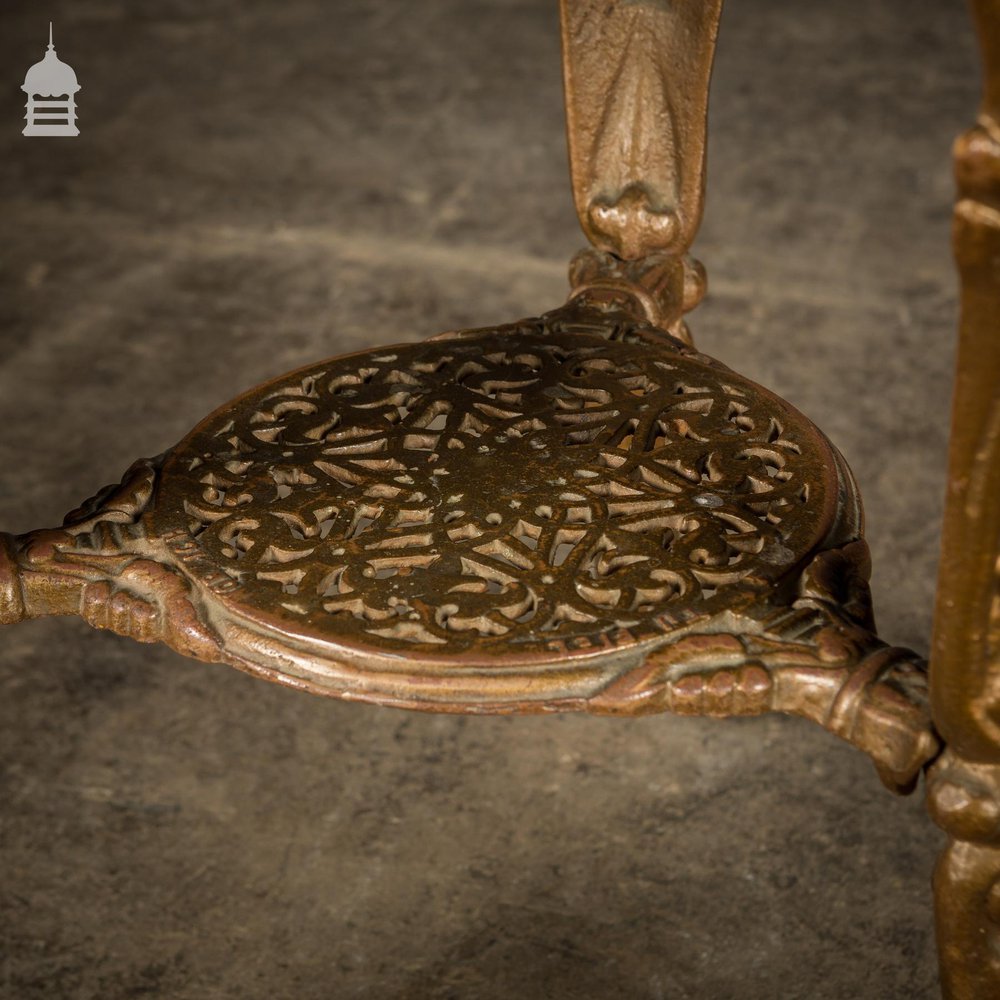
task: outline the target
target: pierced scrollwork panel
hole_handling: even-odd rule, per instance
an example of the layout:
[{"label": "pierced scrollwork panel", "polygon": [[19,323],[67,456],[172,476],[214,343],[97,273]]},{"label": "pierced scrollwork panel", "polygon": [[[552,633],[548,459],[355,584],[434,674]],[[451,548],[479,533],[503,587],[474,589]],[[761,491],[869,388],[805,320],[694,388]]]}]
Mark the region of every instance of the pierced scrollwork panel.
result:
[{"label": "pierced scrollwork panel", "polygon": [[254,391],[205,421],[169,458],[152,517],[160,534],[199,556],[221,582],[217,590],[243,605],[270,606],[284,619],[312,630],[398,649],[448,647],[448,653],[539,652],[583,636],[624,629],[652,635],[682,606],[686,615],[744,599],[783,579],[829,530],[835,497],[824,471],[833,465],[827,444],[791,407],[741,377],[679,346],[672,351],[564,331],[557,322],[539,323],[349,356],[303,370]]},{"label": "pierced scrollwork panel", "polygon": [[929,722],[923,665],[911,652],[889,648],[874,635],[867,589],[868,563],[851,476],[821,434],[787,403],[659,331],[611,312],[573,305],[540,319],[328,360],[255,388],[214,413],[165,456],[132,466],[121,485],[103,490],[56,529],[0,538],[0,622],[48,614],[80,614],[88,623],[317,693],[410,708],[470,712],[585,711],[631,715],[655,711],[722,716],[785,711],[811,718],[871,754],[888,784],[904,790],[938,746]]}]

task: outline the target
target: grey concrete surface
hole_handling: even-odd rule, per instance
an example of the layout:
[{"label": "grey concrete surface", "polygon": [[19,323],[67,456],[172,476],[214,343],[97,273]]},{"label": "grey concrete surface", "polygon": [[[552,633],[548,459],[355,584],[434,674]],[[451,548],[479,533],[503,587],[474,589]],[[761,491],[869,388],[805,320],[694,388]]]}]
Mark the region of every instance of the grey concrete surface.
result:
[{"label": "grey concrete surface", "polygon": [[[0,999],[100,998],[469,1000],[567,998],[886,1000],[937,996],[928,875],[941,841],[916,796],[898,801],[882,790],[867,760],[806,723],[778,717],[722,723],[661,717],[629,722],[583,718],[471,719],[403,714],[308,698],[60,619],[4,630],[0,649]],[[550,0],[59,1],[46,5],[8,0],[0,12],[0,526],[14,532],[52,523],[133,461],[169,446],[212,407],[266,376],[341,351],[528,315],[562,300],[565,262],[582,241],[571,210],[563,134],[556,7]],[[691,322],[700,347],[789,398],[827,431],[853,465],[866,500],[879,622],[888,640],[928,649],[951,380],[955,285],[948,247],[951,137],[973,117],[978,74],[971,32],[958,0],[757,0],[731,4],[724,16],[712,102],[708,208],[697,250],[711,272],[711,295]],[[22,138],[22,73],[42,55],[50,16],[59,53],[80,77],[78,140]]]}]

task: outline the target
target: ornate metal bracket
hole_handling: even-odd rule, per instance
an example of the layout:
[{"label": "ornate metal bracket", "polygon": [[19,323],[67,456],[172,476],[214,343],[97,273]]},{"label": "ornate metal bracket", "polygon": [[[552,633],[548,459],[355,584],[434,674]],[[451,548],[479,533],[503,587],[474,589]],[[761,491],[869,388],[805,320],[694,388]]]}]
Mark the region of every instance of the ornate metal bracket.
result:
[{"label": "ornate metal bracket", "polygon": [[630,261],[662,252],[681,257],[690,247],[702,216],[708,90],[722,0],[639,2],[632,0],[562,0],[563,59],[572,183],[579,220],[590,242],[598,249]]},{"label": "ornate metal bracket", "polygon": [[259,387],[210,418],[161,459],[136,463],[122,480],[71,514],[61,529],[0,537],[0,621],[68,613],[140,641],[163,641],[186,655],[230,665],[311,692],[412,708],[470,712],[584,711],[621,715],[667,712],[724,716],[779,711],[807,716],[871,755],[888,786],[906,791],[938,747],[929,719],[923,665],[912,653],[887,647],[875,637],[867,586],[868,558],[849,472],[819,433],[778,398],[626,313],[589,308],[580,300],[543,318],[325,362]]}]

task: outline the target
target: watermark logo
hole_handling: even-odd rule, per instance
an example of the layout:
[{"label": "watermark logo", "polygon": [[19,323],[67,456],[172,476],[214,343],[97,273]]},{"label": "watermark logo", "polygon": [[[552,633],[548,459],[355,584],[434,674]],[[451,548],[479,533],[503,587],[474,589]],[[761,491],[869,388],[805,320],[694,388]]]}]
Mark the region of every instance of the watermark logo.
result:
[{"label": "watermark logo", "polygon": [[30,67],[27,72],[21,89],[27,94],[25,136],[57,136],[68,137],[77,136],[75,95],[81,88],[73,69],[58,58],[52,40],[52,25],[50,21],[48,47],[43,59]]}]

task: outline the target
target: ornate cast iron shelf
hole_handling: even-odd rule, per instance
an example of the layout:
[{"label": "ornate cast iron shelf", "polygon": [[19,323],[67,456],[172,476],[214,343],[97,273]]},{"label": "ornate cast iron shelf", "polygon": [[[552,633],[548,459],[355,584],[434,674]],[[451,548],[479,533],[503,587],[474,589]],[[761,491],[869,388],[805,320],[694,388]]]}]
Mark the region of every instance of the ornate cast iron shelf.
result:
[{"label": "ornate cast iron shelf", "polygon": [[[105,488],[54,529],[0,538],[0,623],[53,614],[78,614],[90,624],[314,693],[405,708],[471,713],[581,711],[617,715],[663,712],[733,717],[780,710],[812,719],[867,753],[890,788],[907,792],[941,748],[930,714],[925,662],[876,636],[868,588],[869,560],[856,485],[842,457],[819,430],[785,401],[694,349],[683,317],[704,294],[704,271],[687,253],[701,216],[707,91],[721,0],[693,4],[563,0],[564,49],[573,188],[581,224],[594,246],[572,261],[570,301],[538,318],[320,361],[252,389],[213,413],[164,456],[134,463],[118,486]],[[954,998],[1000,996],[992,938],[976,938],[996,891],[994,838],[997,758],[965,738],[958,722],[949,737],[959,746],[934,773],[934,814],[960,839],[940,873],[946,987]],[[971,193],[960,215],[974,240],[996,243],[997,125],[989,115],[962,154]],[[982,274],[979,244],[965,263],[973,294],[970,328],[980,332],[997,311],[997,277]],[[996,0],[979,0],[987,39],[996,42]],[[967,522],[951,508],[953,533]]]}]

